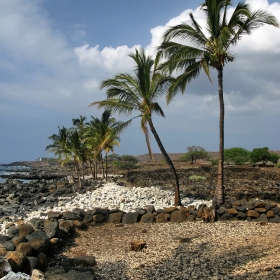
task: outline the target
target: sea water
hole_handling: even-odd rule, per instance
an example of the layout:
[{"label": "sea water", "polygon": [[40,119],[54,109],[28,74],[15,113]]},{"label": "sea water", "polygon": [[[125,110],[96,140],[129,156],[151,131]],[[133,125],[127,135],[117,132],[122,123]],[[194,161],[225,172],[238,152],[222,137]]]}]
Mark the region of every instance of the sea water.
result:
[{"label": "sea water", "polygon": [[[29,167],[23,166],[14,166],[0,165],[0,183],[4,183],[6,180],[6,178],[2,178],[1,175],[7,175],[12,174],[16,172],[19,172],[24,173],[29,171]],[[28,181],[26,180],[21,180],[24,181]]]}]

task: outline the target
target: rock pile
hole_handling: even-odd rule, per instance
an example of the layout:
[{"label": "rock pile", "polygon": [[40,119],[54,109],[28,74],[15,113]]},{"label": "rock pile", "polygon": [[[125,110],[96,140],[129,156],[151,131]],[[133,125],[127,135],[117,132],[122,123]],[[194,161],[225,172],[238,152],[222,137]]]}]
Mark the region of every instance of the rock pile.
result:
[{"label": "rock pile", "polygon": [[280,223],[280,209],[277,205],[277,203],[271,202],[266,202],[259,200],[251,200],[253,201],[241,203],[240,201],[226,202],[223,206],[216,210],[217,216],[217,220],[222,220],[220,221],[227,220],[231,221],[238,220],[243,220],[261,222],[265,222]]},{"label": "rock pile", "polygon": [[231,202],[227,202],[221,207],[215,210],[212,209],[205,204],[201,204],[198,208],[192,205],[185,207],[169,207],[158,209],[151,205],[141,208],[137,208],[132,212],[125,212],[118,209],[113,209],[95,208],[91,210],[76,209],[72,211],[57,212],[55,211],[47,212],[47,219],[35,218],[25,222],[12,223],[6,224],[6,234],[1,236],[0,241],[0,255],[5,257],[11,265],[13,272],[20,272],[31,274],[32,270],[37,269],[45,271],[46,279],[53,279],[55,273],[65,274],[65,277],[70,277],[68,273],[84,273],[86,267],[86,272],[90,279],[94,279],[94,269],[95,261],[94,256],[79,257],[74,259],[64,260],[63,266],[58,270],[53,268],[52,265],[57,265],[57,261],[55,264],[49,263],[50,256],[59,251],[68,239],[75,236],[75,228],[86,229],[88,223],[113,223],[119,226],[124,224],[143,223],[165,223],[170,222],[179,223],[189,221],[197,221],[202,220],[207,222],[217,220],[244,220],[251,221],[280,223],[280,208],[275,203],[256,200],[242,205],[240,201]]}]

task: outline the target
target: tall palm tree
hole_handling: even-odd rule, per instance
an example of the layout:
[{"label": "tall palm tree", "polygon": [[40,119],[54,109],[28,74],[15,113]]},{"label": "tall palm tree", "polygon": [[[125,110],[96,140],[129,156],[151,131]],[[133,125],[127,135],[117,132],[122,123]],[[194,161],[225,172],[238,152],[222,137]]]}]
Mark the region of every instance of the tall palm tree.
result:
[{"label": "tall palm tree", "polygon": [[[213,202],[220,205],[224,203],[224,188],[223,184],[224,174],[223,170],[224,152],[224,118],[223,81],[223,71],[225,64],[234,60],[234,56],[230,52],[232,47],[236,45],[243,35],[250,34],[254,30],[265,24],[279,27],[276,17],[262,10],[251,11],[247,3],[242,2],[238,3],[231,16],[227,13],[232,4],[231,0],[206,0],[201,6],[206,16],[206,30],[204,31],[195,19],[192,13],[189,14],[190,23],[183,23],[170,28],[163,34],[163,41],[158,50],[157,62],[162,56],[167,60],[162,65],[162,69],[168,69],[170,72],[177,71],[181,72],[170,87],[167,96],[167,101],[170,102],[178,90],[184,91],[188,83],[199,76],[202,68],[210,80],[210,68],[216,69],[218,76],[218,91],[220,107],[219,128],[219,152],[218,179]],[[186,41],[186,44],[181,43]]]},{"label": "tall palm tree", "polygon": [[102,107],[121,114],[130,114],[134,111],[140,112],[141,122],[141,128],[145,135],[148,148],[151,158],[152,156],[148,134],[148,127],[149,127],[166,161],[170,167],[174,175],[175,183],[175,199],[174,204],[177,206],[181,204],[179,189],[179,182],[177,174],[173,164],[164,148],[155,128],[152,119],[152,113],[154,113],[164,117],[164,112],[156,100],[166,93],[166,87],[169,82],[169,78],[156,71],[154,60],[150,56],[146,56],[143,50],[140,51],[136,50],[135,54],[131,54],[130,57],[135,61],[136,65],[134,72],[135,76],[125,73],[117,74],[113,79],[104,80],[101,85],[101,89],[106,88],[107,99],[102,101],[92,102],[90,106],[96,105],[98,108]]}]

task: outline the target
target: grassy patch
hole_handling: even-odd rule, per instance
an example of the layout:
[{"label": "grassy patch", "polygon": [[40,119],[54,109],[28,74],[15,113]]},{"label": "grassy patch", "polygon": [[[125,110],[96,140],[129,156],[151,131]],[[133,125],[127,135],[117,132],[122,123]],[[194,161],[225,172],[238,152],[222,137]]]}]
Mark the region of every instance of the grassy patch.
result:
[{"label": "grassy patch", "polygon": [[189,178],[190,180],[197,181],[206,181],[207,178],[204,176],[195,175],[191,175]]}]

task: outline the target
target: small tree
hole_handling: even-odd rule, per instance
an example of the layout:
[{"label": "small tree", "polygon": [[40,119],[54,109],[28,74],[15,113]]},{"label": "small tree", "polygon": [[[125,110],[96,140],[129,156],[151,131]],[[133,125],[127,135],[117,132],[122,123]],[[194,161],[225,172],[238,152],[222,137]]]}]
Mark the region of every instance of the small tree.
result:
[{"label": "small tree", "polygon": [[245,163],[246,162],[250,161],[250,151],[240,147],[232,147],[234,148],[226,149],[224,151],[224,158],[225,162],[229,163],[233,163],[237,165],[240,165]]},{"label": "small tree", "polygon": [[270,161],[275,164],[277,164],[279,160],[280,156],[278,154],[274,153],[270,153]]},{"label": "small tree", "polygon": [[270,161],[270,156],[269,149],[268,147],[265,147],[261,148],[255,148],[251,153],[251,162],[254,163],[259,162],[263,162],[264,166],[266,164],[269,159]]},{"label": "small tree", "polygon": [[199,146],[190,146],[192,147],[187,147],[187,153],[180,157],[179,159],[182,160],[187,160],[185,161],[191,160],[191,164],[193,164],[195,163],[197,159],[208,159],[209,157],[208,152],[203,148]]}]

